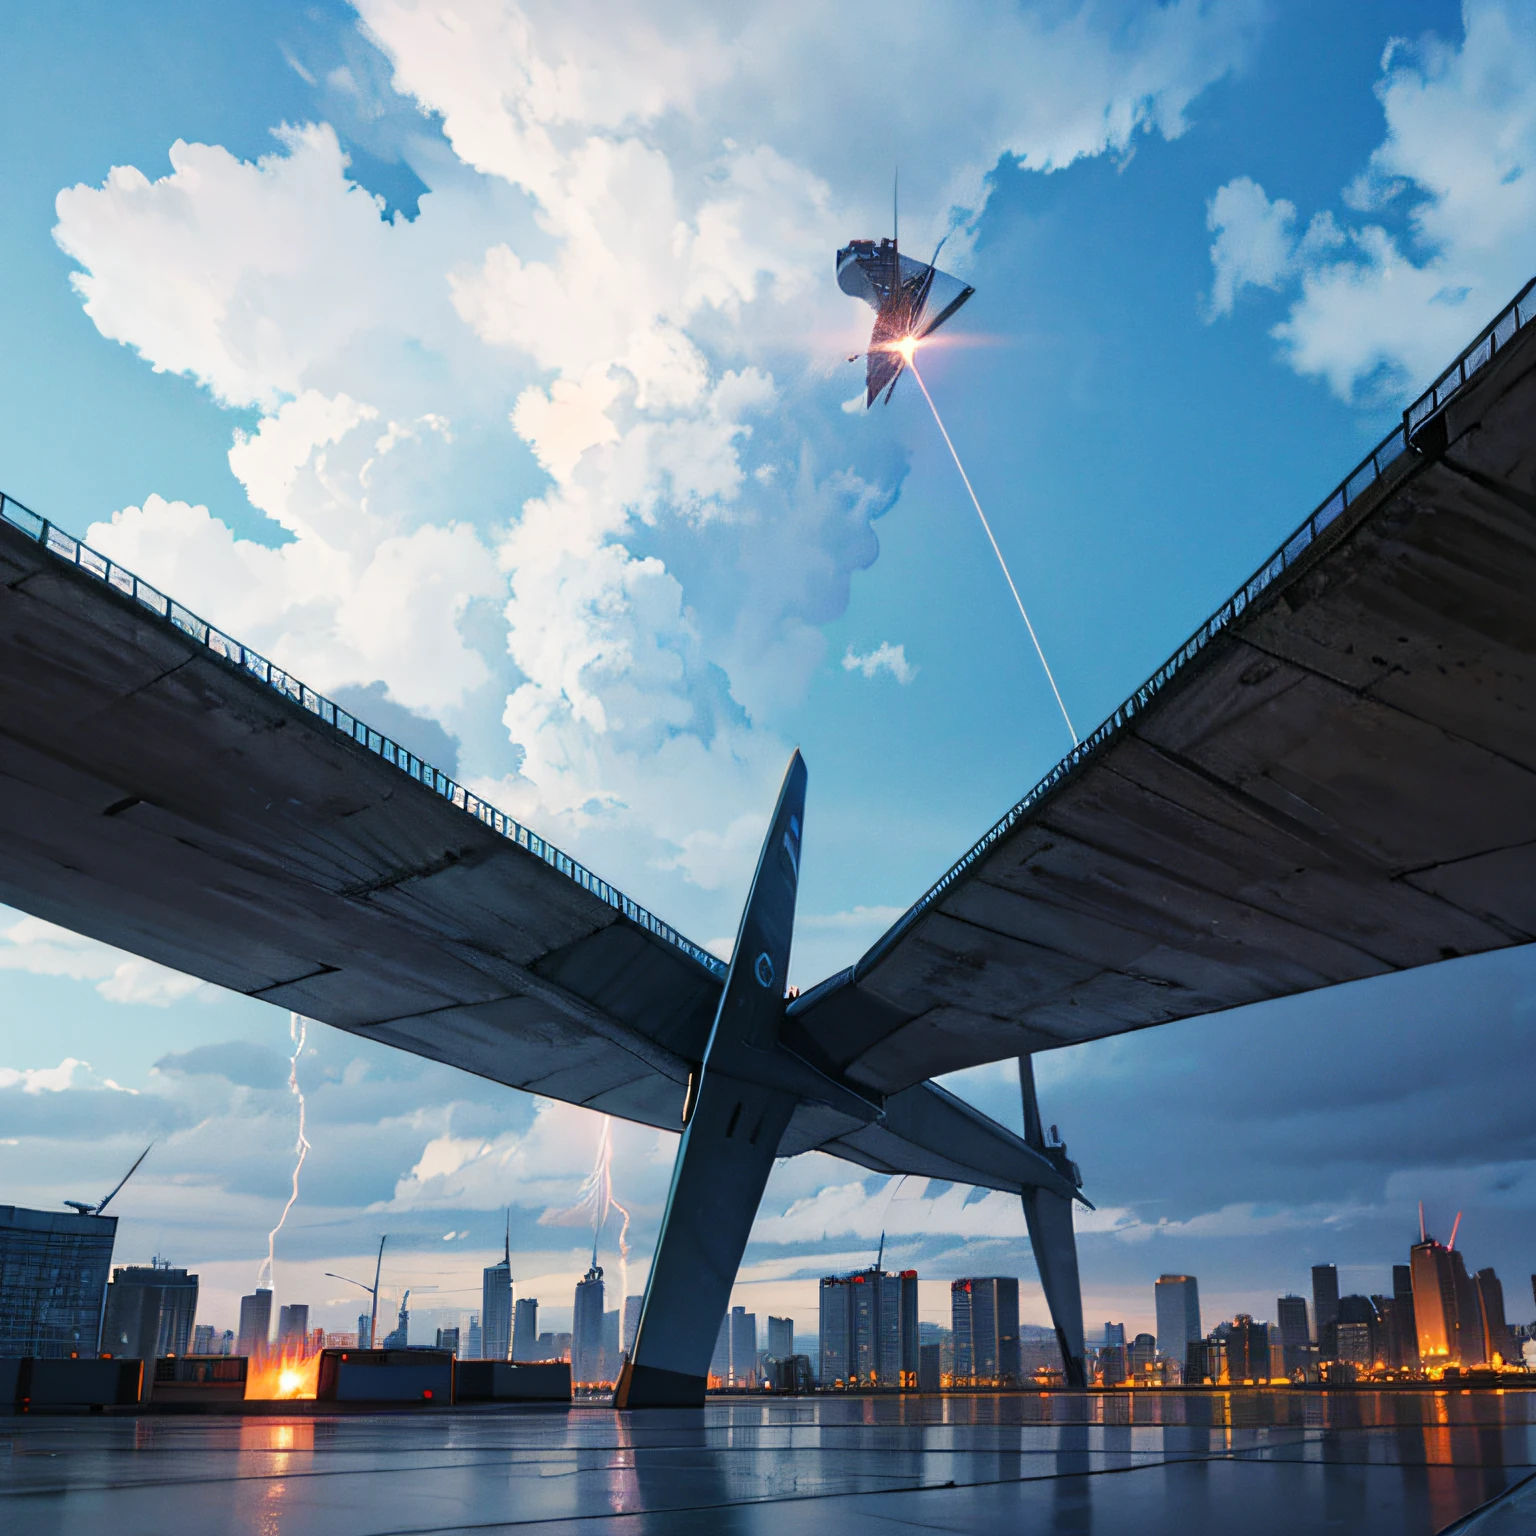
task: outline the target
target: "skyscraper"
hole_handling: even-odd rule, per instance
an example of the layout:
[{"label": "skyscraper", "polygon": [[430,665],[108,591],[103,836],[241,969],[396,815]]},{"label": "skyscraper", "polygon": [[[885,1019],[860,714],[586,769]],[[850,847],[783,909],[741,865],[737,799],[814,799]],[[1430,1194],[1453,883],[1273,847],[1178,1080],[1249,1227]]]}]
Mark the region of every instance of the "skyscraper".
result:
[{"label": "skyscraper", "polygon": [[194,1326],[190,1352],[199,1355],[210,1355],[217,1352],[215,1330],[212,1325],[199,1324]]},{"label": "skyscraper", "polygon": [[757,1380],[756,1367],[757,1345],[756,1315],[745,1311],[743,1307],[737,1306],[730,1309],[729,1322],[730,1384],[737,1387],[754,1387]]},{"label": "skyscraper", "polygon": [[1458,1358],[1457,1302],[1451,1252],[1427,1234],[1410,1252],[1413,1302],[1421,1364],[1426,1369],[1445,1365]]},{"label": "skyscraper", "polygon": [[[919,1296],[917,1271],[911,1269],[900,1272],[900,1327],[899,1386],[916,1387],[920,1359],[919,1336]],[[785,1319],[786,1326],[792,1330],[792,1321]]]},{"label": "skyscraper", "polygon": [[483,1336],[479,1313],[471,1313],[470,1320],[467,1328],[463,1353],[465,1358],[473,1360],[483,1359]]},{"label": "skyscraper", "polygon": [[1380,1318],[1369,1296],[1349,1295],[1340,1299],[1337,1319],[1335,1323],[1335,1359],[1352,1362],[1364,1368],[1372,1367],[1382,1352],[1379,1347]]},{"label": "skyscraper", "polygon": [[1483,1364],[1486,1358],[1484,1351],[1484,1324],[1480,1299],[1475,1285],[1467,1271],[1463,1254],[1452,1247],[1450,1254],[1456,1301],[1456,1348],[1458,1357],[1464,1366]]},{"label": "skyscraper", "polygon": [[1310,1346],[1310,1334],[1306,1299],[1291,1293],[1278,1298],[1276,1315],[1282,1348],[1282,1358],[1285,1374],[1289,1376],[1306,1368]]},{"label": "skyscraper", "polygon": [[847,1381],[850,1375],[849,1360],[849,1308],[846,1292],[847,1276],[826,1276],[820,1280],[819,1290],[819,1382],[824,1387]]},{"label": "skyscraper", "polygon": [[602,1359],[599,1380],[616,1382],[621,1366],[620,1328],[621,1320],[620,1308],[604,1311],[601,1355]]},{"label": "skyscraper", "polygon": [[277,1340],[277,1349],[281,1354],[303,1353],[307,1333],[309,1308],[307,1304],[291,1304],[280,1306]]},{"label": "skyscraper", "polygon": [[1193,1276],[1164,1274],[1155,1284],[1156,1345],[1164,1356],[1182,1362],[1185,1358],[1188,1344],[1202,1337],[1197,1279]]},{"label": "skyscraper", "polygon": [[513,1283],[510,1267],[510,1226],[509,1217],[504,1240],[504,1257],[497,1264],[483,1269],[481,1321],[482,1358],[504,1361],[512,1356]]},{"label": "skyscraper", "polygon": [[767,1326],[766,1353],[771,1357],[786,1358],[794,1353],[793,1340],[793,1319],[769,1316]]},{"label": "skyscraper", "polygon": [[1256,1322],[1249,1314],[1238,1314],[1234,1319],[1226,1339],[1228,1371],[1231,1383],[1268,1381],[1269,1373],[1269,1349],[1268,1326],[1262,1322]]},{"label": "skyscraper", "polygon": [[116,1218],[35,1211],[12,1206],[0,1206],[0,1356],[64,1357],[97,1353],[102,1328],[103,1306],[115,1236]]},{"label": "skyscraper", "polygon": [[1018,1280],[1011,1277],[970,1277],[951,1283],[951,1309],[955,1348],[955,1378],[980,1384],[1019,1380],[1020,1367],[1018,1319]]},{"label": "skyscraper", "polygon": [[1320,1356],[1323,1360],[1336,1358],[1336,1340],[1333,1329],[1338,1319],[1339,1290],[1337,1267],[1331,1264],[1312,1266],[1313,1316]]},{"label": "skyscraper", "polygon": [[[523,1298],[516,1301],[515,1308],[511,1358],[515,1361],[531,1361],[539,1358],[538,1298]],[[489,1351],[484,1351],[481,1358],[490,1358]]]},{"label": "skyscraper", "polygon": [[1417,1369],[1420,1362],[1417,1330],[1415,1315],[1411,1265],[1393,1265],[1393,1305],[1389,1343],[1389,1362],[1396,1369]]},{"label": "skyscraper", "polygon": [[[900,1386],[908,1373],[915,1377],[917,1348],[917,1271],[887,1272],[877,1266],[850,1274],[823,1277],[820,1287],[820,1381],[824,1386],[842,1381],[852,1386]],[[1017,1348],[1016,1317],[1013,1348]]]},{"label": "skyscraper", "polygon": [[253,1294],[241,1298],[237,1353],[257,1360],[268,1353],[270,1345],[272,1290],[258,1287]]},{"label": "skyscraper", "polygon": [[397,1317],[396,1327],[385,1336],[380,1347],[387,1349],[404,1349],[409,1347],[410,1317],[408,1301],[410,1293],[408,1289],[403,1295]]},{"label": "skyscraper", "polygon": [[152,1359],[189,1353],[199,1290],[199,1276],[155,1262],[150,1266],[123,1266],[115,1270],[107,1292],[100,1350],[122,1358]]},{"label": "skyscraper", "polygon": [[1134,1337],[1129,1349],[1129,1368],[1132,1378],[1145,1378],[1150,1374],[1156,1357],[1156,1340],[1154,1334],[1138,1333]]},{"label": "skyscraper", "polygon": [[708,1372],[708,1376],[712,1385],[725,1386],[729,1384],[730,1370],[730,1317],[728,1312],[722,1319]]},{"label": "skyscraper", "polygon": [[576,1285],[574,1298],[571,1355],[573,1381],[587,1383],[601,1381],[604,1307],[603,1269],[596,1262],[596,1247],[594,1242],[592,1263],[584,1278]]},{"label": "skyscraper", "polygon": [[1492,1364],[1496,1355],[1506,1364],[1516,1357],[1509,1335],[1505,1317],[1502,1287],[1493,1268],[1486,1268],[1477,1272],[1474,1282],[1477,1291],[1484,1331],[1484,1354],[1487,1361]]}]

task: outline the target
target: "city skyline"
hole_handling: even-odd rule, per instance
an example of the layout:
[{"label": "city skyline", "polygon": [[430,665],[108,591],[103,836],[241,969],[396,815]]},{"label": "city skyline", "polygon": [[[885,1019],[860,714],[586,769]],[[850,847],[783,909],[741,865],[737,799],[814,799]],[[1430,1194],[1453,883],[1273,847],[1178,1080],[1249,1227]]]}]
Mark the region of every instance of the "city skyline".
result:
[{"label": "city skyline", "polygon": [[[1536,1360],[1536,1321],[1526,1324],[1506,1306],[1504,1281],[1490,1265],[1470,1271],[1458,1242],[1461,1212],[1441,1244],[1420,1210],[1418,1238],[1403,1263],[1391,1263],[1391,1290],[1366,1294],[1341,1289],[1339,1268],[1329,1262],[1310,1266],[1310,1297],[1286,1290],[1268,1315],[1239,1312],[1204,1330],[1197,1275],[1163,1274],[1154,1282],[1156,1333],[1110,1319],[1088,1335],[1088,1384],[1167,1386],[1303,1380],[1330,1383],[1489,1369],[1529,1369]],[[966,1277],[949,1282],[950,1327],[920,1318],[918,1273],[882,1269],[883,1241],[875,1264],[818,1280],[817,1336],[795,1337],[793,1317],[758,1316],[737,1304],[722,1319],[709,1373],[711,1387],[744,1390],[820,1381],[823,1390],[1025,1385],[1037,1373],[1060,1369],[1053,1331],[1020,1320],[1017,1277]],[[310,1327],[310,1304],[277,1299],[261,1285],[240,1299],[239,1331],[197,1320],[200,1276],[158,1257],[150,1266],[111,1265],[111,1284],[92,1292],[115,1231],[115,1219],[76,1213],[61,1217],[11,1207],[0,1230],[1,1326],[20,1354],[90,1353],[91,1316],[102,1352],[132,1359],[197,1352],[247,1355],[255,1378],[293,1382],[292,1365],[330,1346],[358,1347],[367,1314],[352,1334]],[[571,1331],[537,1331],[539,1298],[517,1297],[514,1336],[514,1287],[504,1238],[503,1258],[483,1271],[482,1311],[436,1305],[409,1319],[407,1289],[383,1348],[443,1348],[466,1359],[567,1359],[578,1384],[613,1383],[633,1339],[644,1296],[626,1293],[609,1309],[595,1241],[587,1271],[574,1288]],[[65,1266],[56,1273],[36,1268],[48,1245],[59,1245]]]}]

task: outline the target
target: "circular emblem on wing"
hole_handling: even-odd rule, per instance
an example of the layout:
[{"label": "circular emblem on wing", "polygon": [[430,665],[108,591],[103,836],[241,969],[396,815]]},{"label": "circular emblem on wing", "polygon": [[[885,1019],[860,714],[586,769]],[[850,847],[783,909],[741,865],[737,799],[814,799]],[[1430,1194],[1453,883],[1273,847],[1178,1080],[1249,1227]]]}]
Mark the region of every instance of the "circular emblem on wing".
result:
[{"label": "circular emblem on wing", "polygon": [[769,955],[764,951],[757,957],[754,967],[754,974],[759,984],[766,989],[772,986],[775,975],[773,963]]}]

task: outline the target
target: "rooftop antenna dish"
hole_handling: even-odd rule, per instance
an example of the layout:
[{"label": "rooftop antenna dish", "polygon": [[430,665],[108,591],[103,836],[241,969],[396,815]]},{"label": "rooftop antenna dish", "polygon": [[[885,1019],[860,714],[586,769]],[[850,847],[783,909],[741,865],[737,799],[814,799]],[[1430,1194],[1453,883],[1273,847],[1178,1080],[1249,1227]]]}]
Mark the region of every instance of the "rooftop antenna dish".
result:
[{"label": "rooftop antenna dish", "polygon": [[116,1187],[104,1198],[95,1204],[73,1200],[66,1200],[61,1202],[83,1216],[99,1216],[125,1185],[146,1158],[154,1143],[152,1142],[138,1157]]}]

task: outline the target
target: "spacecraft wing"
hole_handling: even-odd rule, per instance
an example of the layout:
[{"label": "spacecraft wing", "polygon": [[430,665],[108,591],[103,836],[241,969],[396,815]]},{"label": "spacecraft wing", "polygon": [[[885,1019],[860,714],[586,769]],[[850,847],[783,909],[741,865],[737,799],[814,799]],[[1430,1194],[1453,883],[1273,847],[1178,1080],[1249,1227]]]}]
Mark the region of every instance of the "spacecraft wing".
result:
[{"label": "spacecraft wing", "polygon": [[1536,629],[1528,622],[1536,572],[1529,506],[1536,503],[1536,323],[1514,332],[1443,413],[1417,429],[1423,452],[1391,436],[1225,607],[979,840],[854,966],[791,1003],[785,1036],[865,1090],[890,1095],[945,1072],[1528,942],[1536,935],[1536,736],[1525,723],[1536,719]]},{"label": "spacecraft wing", "polygon": [[869,304],[877,311],[866,356],[866,406],[871,406],[884,394],[887,399],[906,365],[895,346],[908,337],[927,338],[951,318],[975,291],[970,286],[933,265],[900,253],[893,240],[851,242],[837,253],[837,278],[842,291]]}]

